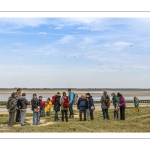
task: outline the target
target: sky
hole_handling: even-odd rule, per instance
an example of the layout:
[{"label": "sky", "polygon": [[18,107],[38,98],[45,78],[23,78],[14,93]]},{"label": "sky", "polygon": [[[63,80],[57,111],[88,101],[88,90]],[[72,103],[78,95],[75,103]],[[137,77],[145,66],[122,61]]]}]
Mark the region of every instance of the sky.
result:
[{"label": "sky", "polygon": [[0,88],[12,88],[16,87],[33,88],[150,88],[150,18],[0,18]]}]

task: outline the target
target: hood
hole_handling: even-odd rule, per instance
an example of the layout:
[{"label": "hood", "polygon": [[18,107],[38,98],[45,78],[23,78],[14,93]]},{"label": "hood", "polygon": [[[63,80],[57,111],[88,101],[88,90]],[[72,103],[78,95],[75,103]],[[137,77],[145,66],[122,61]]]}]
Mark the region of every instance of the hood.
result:
[{"label": "hood", "polygon": [[21,100],[23,100],[27,98],[25,96],[21,96],[20,99]]}]

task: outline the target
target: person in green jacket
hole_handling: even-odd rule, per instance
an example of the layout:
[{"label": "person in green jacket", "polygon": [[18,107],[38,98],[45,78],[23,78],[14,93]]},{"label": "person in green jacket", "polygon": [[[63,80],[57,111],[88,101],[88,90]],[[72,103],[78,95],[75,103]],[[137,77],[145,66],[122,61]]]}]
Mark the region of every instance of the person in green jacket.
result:
[{"label": "person in green jacket", "polygon": [[112,93],[111,96],[112,96],[112,100],[114,108],[114,120],[118,120],[118,110],[116,108],[118,104],[118,97],[114,94],[116,93]]},{"label": "person in green jacket", "polygon": [[134,97],[134,102],[135,112],[139,112],[139,102],[138,98]]}]

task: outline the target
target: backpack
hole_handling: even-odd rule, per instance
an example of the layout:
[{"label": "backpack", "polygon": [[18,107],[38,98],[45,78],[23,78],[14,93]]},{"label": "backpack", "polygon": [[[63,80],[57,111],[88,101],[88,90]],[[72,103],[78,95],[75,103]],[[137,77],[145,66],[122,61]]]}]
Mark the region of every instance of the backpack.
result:
[{"label": "backpack", "polygon": [[64,101],[62,106],[66,108],[69,107],[69,101],[67,96],[64,100]]},{"label": "backpack", "polygon": [[111,102],[107,94],[105,100],[105,105],[108,106],[110,106]]},{"label": "backpack", "polygon": [[18,98],[17,103],[17,107],[20,109],[22,109],[22,103]]}]

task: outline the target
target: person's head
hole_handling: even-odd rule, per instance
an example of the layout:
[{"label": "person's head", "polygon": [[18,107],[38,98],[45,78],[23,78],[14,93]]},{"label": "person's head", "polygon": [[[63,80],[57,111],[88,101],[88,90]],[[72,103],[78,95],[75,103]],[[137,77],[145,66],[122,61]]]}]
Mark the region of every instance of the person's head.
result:
[{"label": "person's head", "polygon": [[22,96],[26,96],[26,93],[22,93]]},{"label": "person's head", "polygon": [[48,103],[50,100],[50,98],[48,98],[47,101]]},{"label": "person's head", "polygon": [[107,91],[105,89],[103,92],[104,95],[107,95]]},{"label": "person's head", "polygon": [[58,93],[57,91],[57,97],[60,97],[61,96],[59,91]]},{"label": "person's head", "polygon": [[85,94],[81,94],[81,98],[84,99],[85,99]]},{"label": "person's head", "polygon": [[114,97],[115,95],[115,93],[112,93],[111,96]]},{"label": "person's head", "polygon": [[14,91],[11,95],[12,98],[15,98],[16,94]]},{"label": "person's head", "polygon": [[71,89],[68,89],[68,93],[72,92],[71,91]]},{"label": "person's head", "polygon": [[17,89],[17,93],[21,94],[22,90],[23,89],[19,88]]},{"label": "person's head", "polygon": [[122,98],[122,94],[118,93],[117,92],[117,97]]},{"label": "person's head", "polygon": [[35,92],[33,95],[33,98],[37,98],[37,94]]},{"label": "person's head", "polygon": [[65,97],[66,96],[66,92],[63,92],[63,96]]},{"label": "person's head", "polygon": [[90,93],[86,93],[86,98],[89,98],[90,97]]},{"label": "person's head", "polygon": [[41,96],[39,96],[39,100],[42,100],[44,98]]}]

